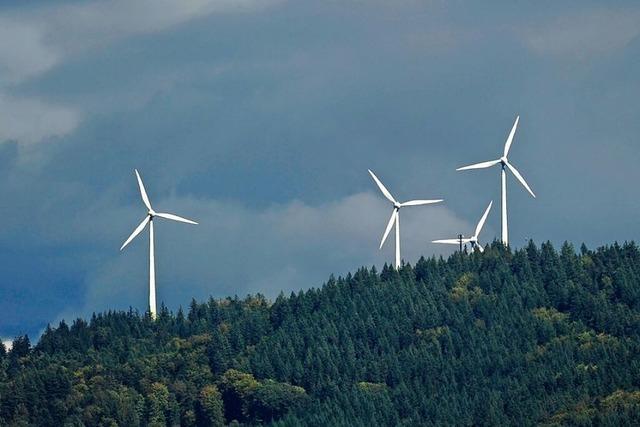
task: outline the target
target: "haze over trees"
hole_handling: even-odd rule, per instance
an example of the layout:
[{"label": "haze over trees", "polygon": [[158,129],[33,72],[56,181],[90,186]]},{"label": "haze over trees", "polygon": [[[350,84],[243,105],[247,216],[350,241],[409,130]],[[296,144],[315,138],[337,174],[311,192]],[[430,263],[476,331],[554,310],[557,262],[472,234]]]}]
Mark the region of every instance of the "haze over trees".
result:
[{"label": "haze over trees", "polygon": [[33,347],[27,337],[17,337],[10,352],[0,345],[0,425],[83,426],[202,426],[231,424],[328,425],[637,425],[640,421],[640,249],[633,243],[577,252],[567,243],[558,252],[548,243],[511,252],[496,242],[483,254],[455,254],[447,259],[421,259],[413,266],[362,269],[344,278],[330,278],[324,287],[278,297],[272,304],[260,295],[192,303],[186,313],[159,309],[157,322],[134,311],[105,313],[48,329]]}]

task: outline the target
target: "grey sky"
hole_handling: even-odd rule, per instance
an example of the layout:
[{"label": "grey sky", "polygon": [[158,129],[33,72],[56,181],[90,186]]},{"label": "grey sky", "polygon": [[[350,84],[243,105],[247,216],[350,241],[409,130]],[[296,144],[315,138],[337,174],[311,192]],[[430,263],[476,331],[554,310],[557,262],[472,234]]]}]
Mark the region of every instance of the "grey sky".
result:
[{"label": "grey sky", "polygon": [[157,225],[158,295],[173,309],[192,299],[261,292],[269,296],[319,285],[330,275],[393,260],[393,240],[380,252],[377,245],[391,211],[365,170],[372,168],[399,199],[445,197],[445,206],[409,208],[402,212],[403,257],[412,264],[420,256],[449,252],[427,242],[471,231],[489,200],[497,202],[482,236],[490,242],[499,232],[499,171],[456,172],[455,167],[498,157],[516,113],[522,117],[510,157],[539,196],[534,201],[513,179],[509,179],[511,241],[518,247],[528,238],[595,245],[637,239],[639,135],[640,7],[632,1],[605,7],[601,2],[502,2],[489,7],[478,2],[410,1],[276,1],[238,0],[146,1],[8,2],[0,8],[0,245],[3,275],[0,285],[0,336],[39,332],[48,322],[112,308],[146,308],[146,237],[119,253],[118,247],[144,215],[132,168],[140,169],[154,206],[200,220],[198,227],[167,223]]}]

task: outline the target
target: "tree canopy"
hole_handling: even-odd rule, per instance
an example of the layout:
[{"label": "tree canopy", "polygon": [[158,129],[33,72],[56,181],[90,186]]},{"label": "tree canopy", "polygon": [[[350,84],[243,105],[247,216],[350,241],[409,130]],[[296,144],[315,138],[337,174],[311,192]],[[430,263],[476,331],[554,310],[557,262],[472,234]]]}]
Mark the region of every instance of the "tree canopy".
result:
[{"label": "tree canopy", "polygon": [[320,288],[280,296],[271,302],[261,295],[192,302],[187,312],[172,313],[162,306],[156,321],[135,311],[98,313],[87,321],[80,319],[48,328],[34,347],[26,336],[16,338],[10,351],[0,351],[0,425],[77,426],[202,426],[235,424],[287,426],[302,425],[549,425],[637,425],[640,421],[640,250],[634,243],[616,244],[592,251],[583,246],[578,253],[567,243],[557,252],[550,243],[528,246],[514,252],[496,242],[483,253],[457,253],[447,258],[420,259],[415,266],[363,268],[342,278],[331,278]]}]

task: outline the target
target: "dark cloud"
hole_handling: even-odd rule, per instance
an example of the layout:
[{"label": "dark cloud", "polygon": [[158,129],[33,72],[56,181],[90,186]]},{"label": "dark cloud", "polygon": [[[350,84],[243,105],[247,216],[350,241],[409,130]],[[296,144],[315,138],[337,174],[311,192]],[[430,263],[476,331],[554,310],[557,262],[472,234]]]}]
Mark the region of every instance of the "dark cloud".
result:
[{"label": "dark cloud", "polygon": [[116,251],[144,214],[132,171],[139,167],[157,207],[198,219],[202,225],[158,224],[158,293],[172,309],[196,298],[262,292],[268,295],[319,285],[328,275],[393,260],[393,240],[380,252],[377,247],[390,210],[365,171],[372,167],[399,199],[445,197],[446,207],[425,207],[402,211],[403,253],[407,260],[451,250],[430,245],[428,241],[470,231],[490,199],[496,203],[483,235],[488,241],[499,232],[499,175],[497,170],[456,173],[457,166],[498,157],[516,113],[522,117],[510,157],[539,196],[534,200],[511,178],[509,184],[510,233],[516,247],[527,239],[583,242],[593,245],[637,238],[635,227],[638,149],[638,9],[634,4],[605,8],[595,3],[536,6],[509,3],[491,8],[464,2],[270,2],[265,8],[247,0],[240,11],[225,1],[196,1],[189,13],[170,7],[146,15],[144,8],[120,9],[101,15],[97,26],[93,5],[6,7],[0,14],[2,40],[22,37],[22,47],[0,42],[0,137],[1,216],[0,249],[5,264],[0,292],[0,336],[39,331],[48,320],[112,308],[144,308],[146,301],[146,244],[144,235],[123,253]]}]

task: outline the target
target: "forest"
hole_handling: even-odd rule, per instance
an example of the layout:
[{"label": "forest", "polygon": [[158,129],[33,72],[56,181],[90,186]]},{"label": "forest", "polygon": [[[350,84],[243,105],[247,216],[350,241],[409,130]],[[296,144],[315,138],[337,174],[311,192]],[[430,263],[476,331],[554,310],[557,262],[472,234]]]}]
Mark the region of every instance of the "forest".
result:
[{"label": "forest", "polygon": [[615,244],[592,250],[566,243],[558,250],[550,243],[530,244],[514,251],[495,241],[484,253],[456,253],[446,258],[422,258],[414,265],[362,268],[344,277],[330,277],[321,287],[279,296],[273,302],[261,295],[192,301],[188,309],[172,312],[163,306],[154,322],[146,312],[107,312],[48,327],[37,342],[31,343],[28,336],[16,337],[10,351],[0,345],[0,426],[220,426],[224,425],[321,426],[419,426],[472,425],[615,426],[640,424],[640,248],[634,243]]}]

